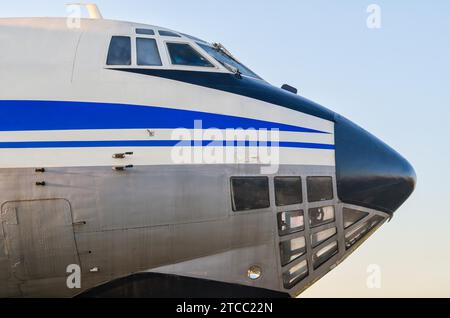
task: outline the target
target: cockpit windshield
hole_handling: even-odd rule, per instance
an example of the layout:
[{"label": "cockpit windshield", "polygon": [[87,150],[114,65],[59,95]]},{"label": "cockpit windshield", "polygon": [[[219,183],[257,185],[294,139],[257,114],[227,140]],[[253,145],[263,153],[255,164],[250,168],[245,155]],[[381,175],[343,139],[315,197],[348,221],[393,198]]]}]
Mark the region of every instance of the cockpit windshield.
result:
[{"label": "cockpit windshield", "polygon": [[233,69],[243,75],[259,79],[262,79],[248,68],[236,60],[222,45],[218,44],[210,45],[205,43],[197,42],[197,44],[220,63],[230,70],[234,70]]}]

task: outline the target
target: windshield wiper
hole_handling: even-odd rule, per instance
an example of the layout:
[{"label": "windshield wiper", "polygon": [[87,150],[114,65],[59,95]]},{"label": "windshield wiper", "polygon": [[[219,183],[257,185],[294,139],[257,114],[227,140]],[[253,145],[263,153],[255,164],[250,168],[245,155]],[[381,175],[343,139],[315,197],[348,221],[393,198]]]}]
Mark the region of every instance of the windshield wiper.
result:
[{"label": "windshield wiper", "polygon": [[220,43],[213,43],[213,47],[218,51],[223,53],[229,57],[230,58],[237,62],[238,62],[236,58]]},{"label": "windshield wiper", "polygon": [[[237,59],[221,44],[219,43],[213,43],[213,47],[219,52],[225,55],[237,63],[239,63]],[[238,78],[242,78],[242,74],[240,70],[240,69],[225,62],[220,62],[222,65],[235,74]]]},{"label": "windshield wiper", "polygon": [[225,62],[220,63],[230,71],[235,74],[238,78],[242,78],[242,74],[239,69],[239,68],[233,66]]}]

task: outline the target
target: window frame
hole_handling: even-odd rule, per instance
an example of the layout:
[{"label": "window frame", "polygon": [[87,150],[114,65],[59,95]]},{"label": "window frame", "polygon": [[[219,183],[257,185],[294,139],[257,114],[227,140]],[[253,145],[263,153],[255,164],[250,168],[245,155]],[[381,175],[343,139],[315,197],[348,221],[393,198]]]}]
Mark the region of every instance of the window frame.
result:
[{"label": "window frame", "polygon": [[[353,227],[357,224],[361,223],[365,220],[370,216],[370,212],[364,211],[361,207],[355,208],[351,208],[347,206],[343,206],[341,211],[342,217],[342,223],[344,231],[346,231]],[[349,213],[355,212],[360,213],[362,216],[348,226],[345,225],[345,221],[346,212],[351,212]]]},{"label": "window frame", "polygon": [[[308,256],[308,243],[306,235],[292,235],[283,240],[280,240],[278,244],[279,252],[279,256],[281,267],[284,268]],[[296,250],[289,249],[288,254],[284,248],[285,247],[292,247],[292,243],[297,240],[303,241],[304,246],[300,249]]]},{"label": "window frame", "polygon": [[[337,213],[337,209],[335,205],[333,204],[328,204],[330,205],[325,205],[314,207],[310,207],[307,209],[308,223],[310,229],[315,229],[322,226],[333,223],[336,223],[337,219],[336,215]],[[314,221],[311,217],[311,212],[314,210],[325,209],[327,208],[331,208],[333,212],[333,218],[322,221],[319,223],[315,224],[311,223]]]},{"label": "window frame", "polygon": [[[284,289],[288,290],[292,290],[294,288],[301,282],[306,279],[312,274],[310,270],[310,262],[308,258],[301,258],[301,261],[296,262],[296,264],[292,266],[284,272],[282,274],[282,280]],[[302,272],[298,270],[292,273],[291,271],[296,267],[303,264],[305,265],[299,268],[303,268],[306,271]],[[293,278],[291,283],[287,282],[287,278]],[[300,273],[296,275],[296,272]]]},{"label": "window frame", "polygon": [[[133,66],[134,64],[134,55],[135,48],[134,44],[133,37],[128,34],[121,34],[117,33],[119,34],[113,34],[109,36],[107,41],[106,48],[106,52],[105,52],[103,61],[104,65],[108,68],[129,68]],[[130,60],[130,64],[126,64],[112,65],[108,64],[108,59],[110,51],[112,40],[115,37],[125,37],[130,38],[130,55],[131,53]]]},{"label": "window frame", "polygon": [[[182,38],[183,36],[177,32],[169,30],[167,30],[157,29],[156,32],[157,33],[159,37],[170,38]],[[161,34],[161,32],[165,33],[164,32],[169,34],[170,33],[172,35],[165,35]]]},{"label": "window frame", "polygon": [[[297,209],[299,210],[286,211],[278,212],[277,215],[277,222],[278,234],[279,238],[289,236],[300,233],[305,231],[306,227],[306,222],[305,213],[303,209]],[[282,218],[283,214],[288,215],[298,214],[298,217],[302,217],[303,221],[303,225],[295,228],[291,227],[288,229],[284,230],[283,231],[281,227],[283,226],[282,222]]]},{"label": "window frame", "polygon": [[[376,214],[371,213],[363,219],[344,230],[344,242],[345,250],[348,251],[358,247],[364,242],[387,221],[387,218],[376,213]],[[366,227],[373,220],[377,220],[378,219],[377,223],[372,225],[372,227],[368,228]],[[358,233],[355,241],[348,239],[353,236]],[[365,226],[368,231],[359,231],[365,228]],[[354,242],[349,245],[348,246],[348,242],[353,242]]]},{"label": "window frame", "polygon": [[[160,47],[158,41],[155,37],[147,36],[149,37],[136,36],[134,43],[135,43],[135,53],[136,61],[135,59],[136,66],[140,68],[144,67],[153,68],[160,68],[164,66],[164,62],[162,57],[161,54]],[[156,45],[157,53],[158,51],[160,62],[161,60],[161,65],[144,65],[138,64],[138,43],[137,45],[138,39],[150,40],[154,40]]]},{"label": "window frame", "polygon": [[[102,64],[104,69],[126,69],[130,68],[149,69],[183,70],[190,71],[198,71],[216,73],[230,73],[230,71],[223,67],[219,62],[203,51],[201,47],[196,42],[184,37],[176,38],[160,36],[155,28],[155,35],[136,34],[136,28],[132,28],[130,32],[119,32],[112,34],[108,34],[105,40],[105,44],[103,52],[103,59]],[[190,45],[193,49],[210,63],[212,64],[212,67],[204,67],[180,65],[172,64],[169,52],[167,47],[167,43],[178,43]],[[113,36],[118,36],[129,37],[131,40],[131,65],[108,65],[107,60],[109,52],[109,47]],[[145,38],[154,39],[157,44],[162,63],[162,66],[157,66],[137,65],[137,50],[136,39],[138,38]]]},{"label": "window frame", "polygon": [[[168,63],[171,69],[188,70],[201,70],[205,72],[217,72],[217,70],[221,70],[217,64],[218,62],[213,59],[208,55],[203,54],[201,48],[194,42],[189,42],[182,38],[171,38],[167,39],[162,39],[163,44]],[[206,60],[213,66],[209,67],[197,66],[183,65],[173,64],[168,46],[168,43],[182,44],[186,44],[190,46],[195,52],[201,56]]]},{"label": "window frame", "polygon": [[[135,28],[135,35],[151,36],[155,36],[156,33],[154,28]],[[151,33],[145,33],[145,31],[151,31]]]},{"label": "window frame", "polygon": [[[247,213],[253,213],[263,211],[267,211],[272,209],[272,203],[271,192],[270,181],[268,177],[262,176],[233,176],[229,178],[229,185],[231,201],[231,210],[234,216],[235,215],[239,214],[240,215]],[[239,210],[236,208],[235,199],[235,193],[233,185],[233,180],[235,179],[265,179],[267,182],[268,207],[257,208],[244,210]]]},{"label": "window frame", "polygon": [[[162,46],[164,44],[158,36],[135,34],[114,33],[108,36],[105,48],[104,56],[103,61],[103,67],[106,69],[126,69],[130,68],[149,69],[169,69],[170,63],[167,59],[167,53]],[[118,36],[129,37],[131,40],[131,65],[108,65],[107,60],[109,52],[109,47],[113,36]],[[143,65],[137,65],[137,38],[152,39],[156,41],[158,52],[160,56],[162,64],[161,66]]]},{"label": "window frame", "polygon": [[[321,175],[316,175],[314,176],[310,176],[306,177],[306,199],[308,203],[316,204],[321,203],[332,201],[335,199],[336,195],[334,185],[334,180],[335,180],[333,176],[326,175],[320,176]],[[326,178],[331,180],[331,198],[323,199],[325,200],[311,201],[310,198],[310,189],[309,182],[311,179],[315,179],[316,178]]]},{"label": "window frame", "polygon": [[[292,206],[298,206],[303,204],[305,200],[303,194],[303,178],[300,176],[275,176],[273,179],[274,189],[275,199],[275,203],[276,207],[280,208],[284,208]],[[288,204],[281,204],[278,202],[277,189],[277,181],[282,180],[284,179],[298,179],[300,182],[300,187],[299,192],[300,198],[300,202]]]},{"label": "window frame", "polygon": [[[333,236],[334,240],[329,239],[321,244],[313,251],[312,256],[312,263],[314,271],[319,270],[324,265],[335,259],[339,255],[340,251],[339,242],[337,236]],[[336,247],[326,250],[329,247],[334,245]],[[323,252],[323,254],[319,256],[319,252]],[[328,252],[331,251],[331,253]]]},{"label": "window frame", "polygon": [[[310,236],[310,243],[313,250],[315,250],[324,245],[329,241],[333,239],[334,240],[338,240],[338,228],[337,224],[333,223],[329,224],[326,224],[326,226],[322,226],[319,228],[315,228],[314,231],[311,231]],[[329,236],[324,239],[315,241],[315,238],[321,234],[327,231],[333,231],[334,229],[334,233],[330,236]]]}]

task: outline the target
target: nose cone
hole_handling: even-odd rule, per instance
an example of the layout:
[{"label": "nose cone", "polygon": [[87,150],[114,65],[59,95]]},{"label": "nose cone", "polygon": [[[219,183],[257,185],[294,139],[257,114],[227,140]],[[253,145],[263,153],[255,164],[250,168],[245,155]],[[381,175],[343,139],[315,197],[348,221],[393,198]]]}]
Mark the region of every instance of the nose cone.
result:
[{"label": "nose cone", "polygon": [[335,129],[337,187],[339,199],[344,202],[378,210],[392,214],[407,200],[414,190],[416,182],[416,174],[410,163],[394,150],[380,140],[343,117],[337,117]]}]

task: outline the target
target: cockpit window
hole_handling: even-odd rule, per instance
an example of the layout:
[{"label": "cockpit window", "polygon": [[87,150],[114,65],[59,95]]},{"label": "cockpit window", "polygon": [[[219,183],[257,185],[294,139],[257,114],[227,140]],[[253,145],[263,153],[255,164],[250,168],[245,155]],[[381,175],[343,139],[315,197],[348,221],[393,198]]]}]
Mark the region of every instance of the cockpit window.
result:
[{"label": "cockpit window", "polygon": [[136,30],[136,34],[147,35],[155,35],[155,34],[154,30],[150,29],[137,28]]},{"label": "cockpit window", "polygon": [[221,46],[220,45],[210,46],[210,45],[197,42],[197,44],[209,54],[228,69],[233,68],[237,70],[242,74],[254,78],[261,79],[261,78],[245,66],[239,62]]},{"label": "cockpit window", "polygon": [[137,61],[137,65],[152,66],[162,66],[161,58],[158,51],[158,47],[155,39],[143,38],[136,38]]},{"label": "cockpit window", "polygon": [[171,60],[172,64],[177,65],[191,66],[200,67],[213,67],[213,65],[204,57],[188,44],[184,43],[167,43],[167,46]]},{"label": "cockpit window", "polygon": [[107,65],[131,65],[131,41],[130,37],[122,36],[113,36],[110,43],[107,60]]},{"label": "cockpit window", "polygon": [[160,36],[175,37],[182,37],[178,34],[170,31],[160,30],[158,31]]}]

